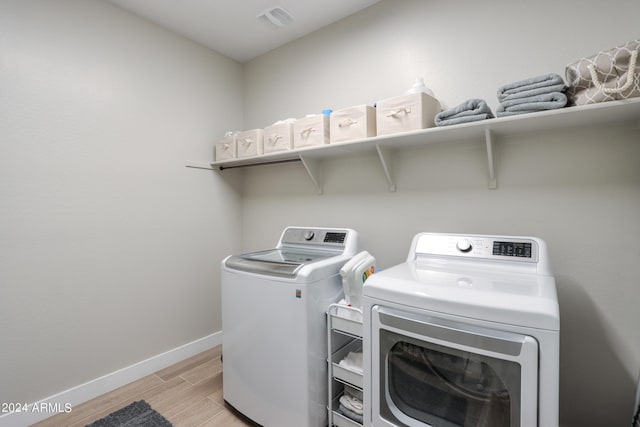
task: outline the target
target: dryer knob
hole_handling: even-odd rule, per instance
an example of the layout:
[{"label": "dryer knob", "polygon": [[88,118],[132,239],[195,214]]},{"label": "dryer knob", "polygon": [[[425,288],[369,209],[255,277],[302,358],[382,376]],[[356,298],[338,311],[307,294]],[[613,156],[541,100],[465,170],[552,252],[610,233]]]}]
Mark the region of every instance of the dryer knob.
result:
[{"label": "dryer knob", "polygon": [[305,240],[310,241],[314,238],[315,234],[313,231],[306,231],[303,236]]},{"label": "dryer knob", "polygon": [[471,241],[467,239],[462,239],[457,242],[456,246],[458,250],[464,253],[470,252],[473,248]]}]

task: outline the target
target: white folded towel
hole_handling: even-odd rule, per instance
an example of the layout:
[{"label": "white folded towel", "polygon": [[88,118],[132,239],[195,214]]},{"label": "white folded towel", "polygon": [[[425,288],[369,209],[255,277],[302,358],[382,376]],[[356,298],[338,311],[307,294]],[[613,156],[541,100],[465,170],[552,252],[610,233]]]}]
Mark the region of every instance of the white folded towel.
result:
[{"label": "white folded towel", "polygon": [[344,393],[345,395],[353,397],[361,401],[363,400],[363,392],[360,390],[354,388],[346,384],[344,386]]},{"label": "white folded towel", "polygon": [[362,352],[349,352],[347,356],[339,362],[339,366],[349,369],[361,374],[363,373],[363,357]]},{"label": "white folded towel", "polygon": [[339,401],[344,407],[353,412],[359,415],[363,415],[363,402],[358,399],[348,395],[344,394],[340,397]]}]

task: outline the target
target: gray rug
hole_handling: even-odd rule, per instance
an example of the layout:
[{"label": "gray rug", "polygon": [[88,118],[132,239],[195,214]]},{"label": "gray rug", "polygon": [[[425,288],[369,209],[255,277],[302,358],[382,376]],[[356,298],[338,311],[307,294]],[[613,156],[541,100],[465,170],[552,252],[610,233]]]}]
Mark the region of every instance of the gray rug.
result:
[{"label": "gray rug", "polygon": [[145,401],[136,401],[129,405],[119,410],[112,413],[105,417],[86,426],[87,427],[172,427],[172,424],[156,411]]}]

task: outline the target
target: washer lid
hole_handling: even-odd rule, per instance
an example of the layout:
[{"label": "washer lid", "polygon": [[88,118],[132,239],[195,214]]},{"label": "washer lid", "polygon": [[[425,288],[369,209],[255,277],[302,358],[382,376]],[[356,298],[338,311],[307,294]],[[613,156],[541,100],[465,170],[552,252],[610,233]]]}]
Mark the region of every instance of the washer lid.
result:
[{"label": "washer lid", "polygon": [[303,251],[287,249],[273,249],[231,256],[225,260],[225,266],[232,269],[242,271],[275,276],[287,277],[294,278],[303,266],[309,264],[339,255],[341,251]]}]

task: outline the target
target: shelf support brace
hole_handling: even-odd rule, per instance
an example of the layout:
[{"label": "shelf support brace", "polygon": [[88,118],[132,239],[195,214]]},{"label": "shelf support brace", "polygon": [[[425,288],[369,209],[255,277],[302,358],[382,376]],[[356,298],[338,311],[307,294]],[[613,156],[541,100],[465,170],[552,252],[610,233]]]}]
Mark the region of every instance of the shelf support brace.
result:
[{"label": "shelf support brace", "polygon": [[489,189],[497,189],[497,181],[495,173],[495,157],[493,139],[493,135],[490,129],[486,128],[485,131],[485,135],[487,154],[488,163],[489,181]]},{"label": "shelf support brace", "polygon": [[388,189],[391,193],[396,191],[396,186],[393,178],[391,166],[391,160],[392,154],[390,149],[379,144],[376,144],[376,149],[384,172],[388,183]]},{"label": "shelf support brace", "polygon": [[320,161],[315,159],[306,158],[300,155],[300,159],[304,166],[315,187],[318,194],[322,196],[323,192],[320,180],[321,176]]},{"label": "shelf support brace", "polygon": [[210,164],[190,163],[192,164],[186,164],[185,167],[194,169],[211,170],[217,170],[213,168],[212,168]]}]

